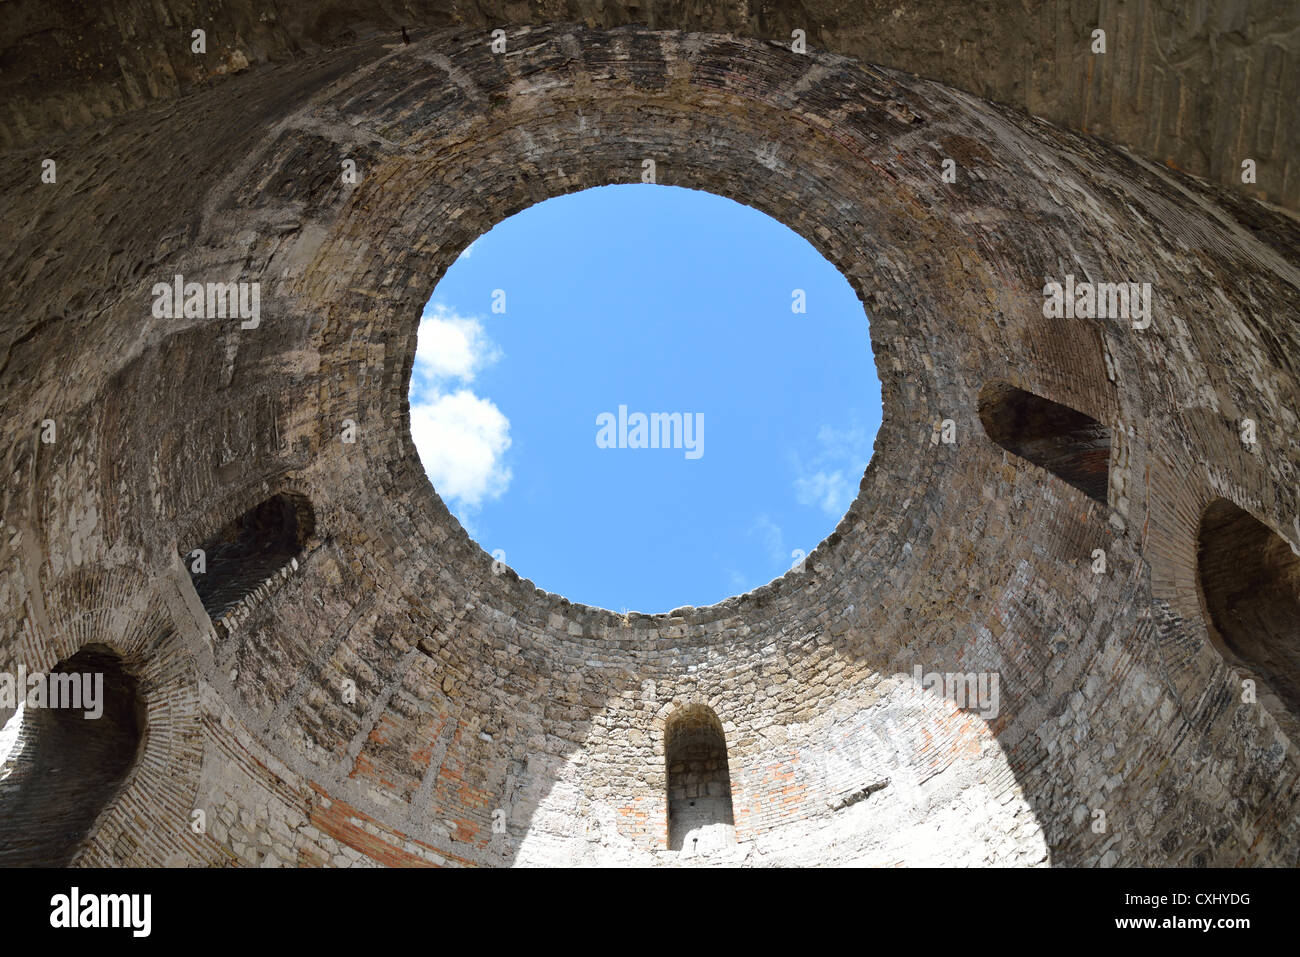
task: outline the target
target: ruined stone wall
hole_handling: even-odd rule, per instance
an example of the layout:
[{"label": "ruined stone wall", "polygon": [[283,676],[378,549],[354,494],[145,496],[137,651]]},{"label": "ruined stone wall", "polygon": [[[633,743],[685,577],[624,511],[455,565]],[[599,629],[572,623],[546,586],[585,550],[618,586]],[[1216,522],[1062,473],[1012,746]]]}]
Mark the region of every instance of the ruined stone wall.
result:
[{"label": "ruined stone wall", "polygon": [[[721,0],[415,0],[399,6],[374,0],[283,0],[271,5],[252,0],[115,0],[111,4],[50,4],[42,0],[12,0],[0,28],[0,49],[7,53],[0,80],[0,146],[49,141],[51,131],[70,129],[158,101],[169,100],[259,64],[280,63],[372,35],[420,37],[455,25],[484,30],[563,21],[605,28],[636,24],[651,28],[720,32],[789,44],[796,29],[810,46],[923,76],[1132,148],[1138,154],[1294,209],[1300,208],[1300,133],[1291,118],[1300,74],[1300,8],[1287,0],[1187,4],[1182,0],[1127,3],[1108,0],[930,0],[918,3],[866,0],[848,4],[827,0],[725,2]],[[1255,160],[1258,179],[1243,186],[1241,162]],[[192,30],[205,29],[205,52],[192,53]],[[1095,29],[1106,31],[1106,54],[1092,52]]]},{"label": "ruined stone wall", "polygon": [[[357,42],[238,77],[60,139],[58,183],[9,184],[0,196],[4,221],[23,224],[3,251],[4,549],[0,572],[0,669],[49,667],[88,642],[111,644],[138,676],[148,717],[142,756],[80,853],[85,864],[678,864],[667,844],[664,726],[681,707],[705,704],[720,718],[728,753],[737,844],[700,860],[770,864],[1291,864],[1300,856],[1296,730],[1286,711],[1241,701],[1240,676],[1213,648],[1197,595],[1195,554],[1201,513],[1226,496],[1298,543],[1297,225],[1243,197],[943,86],[848,58],[724,36],[557,26],[511,30],[507,56],[493,55],[476,30]],[[465,245],[506,216],[552,195],[641,177],[643,158],[656,159],[659,182],[708,190],[752,205],[799,231],[842,271],[863,301],[883,391],[884,419],[857,501],[799,571],[714,607],[625,616],[572,604],[494,566],[437,499],[410,443],[406,398],[421,305]],[[195,592],[182,553],[276,493],[309,499],[315,526],[296,557],[250,594],[227,624],[214,625]],[[1004,451],[980,425],[979,396],[991,381],[1031,391],[1107,424],[1112,441],[1106,504]],[[1066,275],[1152,284],[1152,324],[1043,317],[1043,282]],[[261,323],[153,316],[151,288],[177,274],[199,281],[260,281]],[[984,715],[917,687],[913,669],[1000,675],[1000,707]],[[38,170],[46,143],[11,151],[14,168]],[[1253,449],[1237,437],[1245,416],[1260,427]],[[356,161],[360,182],[341,181],[342,160]],[[940,177],[943,158],[957,160],[955,184]]]}]

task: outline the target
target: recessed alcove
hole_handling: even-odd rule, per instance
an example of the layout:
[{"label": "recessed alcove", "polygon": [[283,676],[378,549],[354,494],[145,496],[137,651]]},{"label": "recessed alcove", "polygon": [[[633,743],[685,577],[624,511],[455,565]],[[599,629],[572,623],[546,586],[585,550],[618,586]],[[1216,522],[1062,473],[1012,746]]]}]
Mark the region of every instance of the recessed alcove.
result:
[{"label": "recessed alcove", "polygon": [[243,599],[300,553],[315,529],[314,513],[308,499],[297,493],[279,493],[267,499],[233,519],[197,546],[204,553],[200,559],[191,548],[183,556],[196,591],[205,609],[214,620]]},{"label": "recessed alcove", "polygon": [[729,766],[725,736],[717,715],[705,705],[690,705],[676,712],[665,724],[665,759],[667,772],[669,849],[694,855],[718,850],[735,842],[734,823]]},{"label": "recessed alcove", "polygon": [[1090,416],[1064,405],[1004,383],[992,383],[982,390],[979,401],[979,416],[987,435],[1005,450],[1046,470],[1101,504],[1107,503],[1111,435],[1108,428]]},{"label": "recessed alcove", "polygon": [[1213,643],[1230,662],[1243,665],[1258,675],[1293,717],[1300,719],[1300,560],[1281,536],[1232,502],[1220,498],[1209,505],[1201,518],[1197,546],[1197,579]]},{"label": "recessed alcove", "polygon": [[[78,707],[51,707],[52,695],[39,705],[21,707],[3,728],[4,738],[12,739],[12,748],[0,769],[0,866],[66,866],[100,814],[115,797],[139,755],[146,728],[146,714],[136,677],[127,670],[120,656],[105,645],[89,645],[51,669],[45,678],[52,688],[56,681],[65,689],[76,679],[87,694]],[[94,703],[97,717],[85,706]]]}]

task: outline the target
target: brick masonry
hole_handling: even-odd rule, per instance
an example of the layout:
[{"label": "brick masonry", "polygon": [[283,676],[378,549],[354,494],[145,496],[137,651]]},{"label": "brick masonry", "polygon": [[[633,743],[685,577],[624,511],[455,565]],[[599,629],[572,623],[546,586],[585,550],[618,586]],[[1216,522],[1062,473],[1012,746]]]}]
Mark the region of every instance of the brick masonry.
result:
[{"label": "brick masonry", "polygon": [[[665,730],[675,713],[703,704],[719,717],[727,750],[736,841],[689,864],[1293,865],[1300,862],[1296,729],[1284,710],[1240,700],[1240,673],[1214,650],[1197,595],[1195,539],[1206,506],[1225,496],[1298,541],[1297,224],[1251,199],[939,84],[834,54],[721,35],[557,26],[512,29],[501,57],[477,30],[449,29],[409,43],[364,39],[243,74],[60,137],[58,184],[9,183],[0,194],[4,222],[23,224],[3,249],[4,559],[0,564],[0,670],[49,668],[87,644],[109,644],[136,678],[147,719],[139,758],[77,852],[81,864],[420,866],[688,863],[668,848]],[[883,390],[885,417],[857,501],[801,570],[713,607],[628,616],[572,604],[493,564],[450,515],[422,472],[409,436],[406,395],[421,305],[467,243],[508,215],[551,196],[605,183],[640,181],[643,158],[655,158],[659,182],[708,190],[753,205],[800,232],[843,272],[863,300]],[[278,493],[309,499],[316,523],[300,554],[216,625],[202,607],[180,554]],[[1106,505],[990,442],[979,420],[979,395],[993,381],[1032,392],[1107,424],[1112,440]],[[1153,324],[1042,317],[1044,279],[1151,282]],[[260,281],[262,322],[153,317],[151,287],[179,273],[199,281]],[[986,718],[916,685],[914,668],[1000,676],[1000,709]],[[11,150],[14,168],[38,170],[45,144]],[[1237,439],[1243,416],[1260,426],[1253,450]],[[341,182],[342,159],[356,160],[360,183]],[[946,157],[958,159],[957,183],[939,177]],[[943,419],[955,423],[955,444],[937,439]],[[53,445],[39,440],[44,420],[58,424]]]},{"label": "brick masonry", "polygon": [[[1293,210],[1300,208],[1300,127],[1291,121],[1300,73],[1300,8],[1288,0],[1188,4],[1183,0],[1146,0],[1140,4],[1094,0],[928,0],[903,4],[890,0],[695,0],[474,0],[406,0],[398,7],[375,0],[280,0],[271,7],[253,0],[106,0],[96,5],[52,5],[42,0],[12,0],[0,28],[0,48],[9,53],[0,82],[0,146],[49,142],[51,135],[184,95],[265,64],[279,64],[378,34],[419,38],[456,26],[482,31],[559,21],[606,29],[626,25],[732,35],[789,44],[796,29],[815,48],[922,76],[1125,146],[1144,157],[1199,175]],[[1257,161],[1257,183],[1243,186],[1240,163],[1248,157]],[[191,51],[194,28],[206,30],[204,54]],[[1106,53],[1093,53],[1093,30],[1106,30]]]}]

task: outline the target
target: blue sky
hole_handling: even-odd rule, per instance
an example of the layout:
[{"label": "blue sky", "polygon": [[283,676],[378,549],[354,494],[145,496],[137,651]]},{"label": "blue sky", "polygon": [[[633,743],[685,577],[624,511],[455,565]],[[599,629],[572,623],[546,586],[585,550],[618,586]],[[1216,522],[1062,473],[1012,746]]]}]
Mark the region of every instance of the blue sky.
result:
[{"label": "blue sky", "polygon": [[[438,283],[421,323],[411,389],[412,435],[435,488],[475,540],[537,586],[577,601],[620,611],[663,612],[682,605],[707,605],[766,583],[790,568],[796,548],[808,553],[833,530],[857,492],[880,421],[880,395],[863,307],[842,275],[801,237],[766,215],[722,197],[676,187],[618,184],[541,202],[499,224],[472,244]],[[676,449],[598,446],[598,415],[617,417],[623,405],[629,421],[624,446],[638,444],[634,413],[682,413],[682,422],[703,423],[700,435],[675,432]],[[796,288],[806,294],[806,313],[791,311]]]}]

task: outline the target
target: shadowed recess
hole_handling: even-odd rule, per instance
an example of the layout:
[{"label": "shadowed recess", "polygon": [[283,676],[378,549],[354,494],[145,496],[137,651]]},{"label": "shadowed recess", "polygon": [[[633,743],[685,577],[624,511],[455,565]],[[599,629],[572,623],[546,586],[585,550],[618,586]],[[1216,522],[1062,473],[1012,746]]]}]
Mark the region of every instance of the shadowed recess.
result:
[{"label": "shadowed recess", "polygon": [[1216,645],[1232,661],[1257,672],[1293,715],[1300,718],[1300,561],[1286,541],[1247,512],[1221,498],[1209,505],[1202,518],[1198,539],[1198,581]]},{"label": "shadowed recess", "polygon": [[67,866],[99,815],[113,799],[137,757],[146,725],[145,711],[135,678],[123,668],[121,659],[106,646],[90,645],[53,668],[49,677],[77,676],[84,690],[87,676],[96,684],[102,675],[102,691],[96,696],[103,713],[91,718],[85,708],[27,706],[9,720],[21,722],[14,750],[0,770],[0,866]]},{"label": "shadowed recess", "polygon": [[669,849],[694,854],[714,850],[734,842],[734,824],[729,769],[725,739],[721,723],[711,709],[701,705],[693,705],[676,712],[665,727],[665,743],[668,789]]},{"label": "shadowed recess", "polygon": [[1050,472],[1099,503],[1106,504],[1111,440],[1109,429],[1096,420],[1069,407],[1005,384],[990,384],[981,392],[979,407],[981,421],[988,436],[1004,449]]},{"label": "shadowed recess", "polygon": [[204,553],[201,559],[190,551],[186,560],[195,588],[204,607],[214,619],[239,602],[299,553],[314,530],[314,515],[309,502],[304,496],[282,492],[268,499],[229,522],[198,547]]}]

